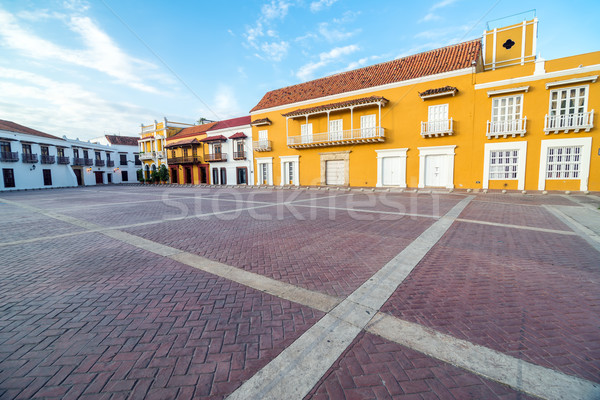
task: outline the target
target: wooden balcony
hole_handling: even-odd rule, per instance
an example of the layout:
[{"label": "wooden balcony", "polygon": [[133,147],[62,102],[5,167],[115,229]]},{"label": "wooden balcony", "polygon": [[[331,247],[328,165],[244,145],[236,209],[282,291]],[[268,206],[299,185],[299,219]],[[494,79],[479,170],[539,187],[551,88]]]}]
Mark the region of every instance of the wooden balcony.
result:
[{"label": "wooden balcony", "polygon": [[369,128],[363,128],[339,131],[293,136],[288,136],[287,141],[288,147],[293,148],[304,148],[330,146],[349,144],[356,144],[380,142],[385,141],[385,135],[384,128],[380,127],[371,127]]},{"label": "wooden balcony", "polygon": [[561,132],[568,133],[572,131],[576,133],[582,130],[589,132],[593,126],[593,118],[594,110],[591,111],[579,113],[556,115],[545,115],[545,122],[544,131],[546,134],[553,133],[557,133]]},{"label": "wooden balcony", "polygon": [[37,163],[38,161],[38,156],[37,154],[23,153],[22,156],[22,161],[25,163]]},{"label": "wooden balcony", "polygon": [[75,157],[73,159],[73,165],[78,166],[84,166],[85,164],[85,160],[83,158]]},{"label": "wooden balcony", "polygon": [[55,162],[55,156],[51,155],[41,155],[41,163],[44,164],[54,164]]},{"label": "wooden balcony", "polygon": [[233,155],[233,159],[236,160],[245,160],[246,158],[246,152],[244,151],[240,152],[234,152]]},{"label": "wooden balcony", "polygon": [[510,136],[514,138],[518,135],[522,137],[526,134],[526,125],[527,117],[517,119],[513,119],[501,121],[487,121],[487,130],[486,134],[489,139],[493,137],[498,139],[501,135],[504,139]]},{"label": "wooden balcony", "polygon": [[86,166],[93,166],[94,162],[94,160],[89,158],[84,158],[84,162]]},{"label": "wooden balcony", "polygon": [[106,164],[108,168],[109,167],[114,167],[115,163],[113,160],[107,160]]},{"label": "wooden balcony", "polygon": [[196,163],[200,163],[202,162],[201,157],[200,157],[196,155],[195,155],[190,156],[170,157],[166,160],[168,160],[168,164],[181,164]]},{"label": "wooden balcony", "polygon": [[18,156],[18,152],[0,152],[0,161],[7,162],[16,162],[19,160]]},{"label": "wooden balcony", "polygon": [[227,154],[225,153],[210,153],[212,154],[207,154],[207,161],[210,162],[222,162],[227,161]]}]

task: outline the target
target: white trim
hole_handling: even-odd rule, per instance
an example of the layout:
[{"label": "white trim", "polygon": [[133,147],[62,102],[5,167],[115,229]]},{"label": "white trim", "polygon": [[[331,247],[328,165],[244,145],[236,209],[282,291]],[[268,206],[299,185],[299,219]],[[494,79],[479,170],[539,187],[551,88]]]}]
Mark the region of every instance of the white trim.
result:
[{"label": "white trim", "polygon": [[543,74],[508,79],[479,84],[475,84],[474,88],[477,90],[486,89],[501,86],[513,84],[523,83],[545,79],[550,79],[569,75],[593,72],[600,70],[600,64],[593,64],[595,65],[586,66],[579,68],[574,68],[566,70],[551,72]]},{"label": "white trim", "polygon": [[454,172],[454,158],[456,145],[451,145],[447,146],[418,147],[419,153],[419,179],[418,188],[425,188],[425,164],[427,156],[436,155],[442,155],[447,156],[446,161],[446,166],[448,170],[448,178],[445,187],[449,189],[454,188],[453,180]]},{"label": "white trim", "polygon": [[574,78],[566,80],[550,82],[546,83],[546,89],[557,86],[574,84],[584,82],[590,82],[594,83],[598,80],[598,75],[594,75],[592,76],[582,77],[578,78]]},{"label": "white trim", "polygon": [[580,170],[580,191],[584,191],[588,190],[588,184],[590,163],[592,147],[592,137],[585,137],[583,138],[555,139],[541,140],[540,160],[539,171],[538,190],[545,190],[548,148],[552,147],[573,146],[582,146]]},{"label": "white trim", "polygon": [[372,91],[384,90],[413,85],[419,83],[432,81],[471,74],[476,72],[474,67],[469,67],[463,69],[436,74],[393,83],[356,90],[323,97],[316,98],[282,105],[269,108],[261,109],[250,112],[250,115],[256,115],[275,111],[288,109],[310,104],[317,102],[339,99],[351,96],[371,93]]},{"label": "white trim", "polygon": [[484,147],[484,158],[482,186],[483,189],[488,189],[489,187],[490,152],[492,151],[519,150],[517,177],[517,190],[524,190],[525,186],[526,157],[527,145],[527,141],[516,141],[514,142],[490,143],[486,143]]},{"label": "white trim", "polygon": [[505,89],[491,90],[487,92],[487,96],[490,97],[494,95],[495,95],[518,92],[528,92],[530,86],[523,86],[519,87],[509,88]]},{"label": "white trim", "polygon": [[375,150],[377,157],[377,180],[376,187],[383,187],[383,159],[387,157],[400,157],[402,165],[400,183],[398,187],[403,188],[407,188],[406,181],[406,161],[408,148],[400,148],[396,149],[391,149]]},{"label": "white trim", "polygon": [[255,176],[257,181],[256,180],[256,185],[263,185],[263,183],[258,181],[261,176],[261,165],[266,163],[267,167],[267,185],[272,186],[273,184],[273,157],[259,157],[255,158],[256,162],[256,172]]},{"label": "white trim", "polygon": [[280,170],[281,174],[280,185],[283,186],[288,183],[284,182],[285,173],[284,168],[284,164],[287,162],[291,162],[294,164],[293,179],[293,186],[299,186],[299,155],[292,155],[290,156],[279,156],[280,160]]},{"label": "white trim", "polygon": [[[214,136],[218,136],[219,134],[224,133],[228,131],[235,131],[243,129],[250,129],[251,131],[252,126],[248,124],[241,124],[243,125],[238,125],[231,127],[222,128],[217,130],[207,130],[206,132],[208,137]],[[210,131],[210,136],[209,134]]]}]

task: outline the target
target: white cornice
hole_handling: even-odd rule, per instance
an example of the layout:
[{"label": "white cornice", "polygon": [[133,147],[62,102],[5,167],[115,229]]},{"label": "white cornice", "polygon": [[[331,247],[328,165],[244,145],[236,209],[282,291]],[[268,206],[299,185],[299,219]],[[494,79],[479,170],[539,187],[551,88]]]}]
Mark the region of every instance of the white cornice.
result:
[{"label": "white cornice", "polygon": [[474,67],[469,67],[463,69],[422,77],[412,79],[358,90],[307,100],[259,110],[250,113],[250,115],[255,115],[297,107],[303,106],[317,102],[339,99],[351,96],[365,94],[377,91],[390,89],[417,84],[419,83],[466,75],[476,72]]},{"label": "white cornice", "polygon": [[597,81],[598,77],[598,75],[594,75],[592,76],[582,77],[564,80],[551,82],[547,82],[546,85],[546,89],[556,86],[573,84],[585,82],[591,82],[593,83]]},{"label": "white cornice", "polygon": [[523,83],[540,80],[556,78],[576,74],[587,73],[596,71],[600,71],[600,64],[589,65],[584,67],[545,73],[546,74],[523,76],[525,77],[514,78],[496,81],[478,84],[475,84],[475,90],[487,89],[500,86]]},{"label": "white cornice", "polygon": [[487,96],[489,97],[495,95],[511,93],[520,92],[528,92],[530,86],[520,86],[522,87],[517,87],[504,89],[496,90],[491,90],[487,92]]}]

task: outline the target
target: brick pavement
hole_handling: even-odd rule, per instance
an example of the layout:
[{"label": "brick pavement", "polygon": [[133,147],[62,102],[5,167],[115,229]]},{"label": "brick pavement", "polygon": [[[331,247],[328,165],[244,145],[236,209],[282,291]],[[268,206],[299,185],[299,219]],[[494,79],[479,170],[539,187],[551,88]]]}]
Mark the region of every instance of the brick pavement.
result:
[{"label": "brick pavement", "polygon": [[462,339],[494,349],[524,360],[600,383],[600,277],[598,253],[579,237],[478,225],[456,222],[388,301],[381,310],[399,318],[418,323]]}]

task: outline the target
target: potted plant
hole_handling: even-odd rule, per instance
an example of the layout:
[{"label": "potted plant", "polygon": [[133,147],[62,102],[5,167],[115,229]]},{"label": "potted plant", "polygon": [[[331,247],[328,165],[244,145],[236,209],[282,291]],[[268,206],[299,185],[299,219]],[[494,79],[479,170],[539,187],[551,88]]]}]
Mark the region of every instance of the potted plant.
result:
[{"label": "potted plant", "polygon": [[143,170],[142,169],[138,169],[136,172],[137,178],[138,181],[142,184],[144,184]]},{"label": "potted plant", "polygon": [[169,179],[169,173],[167,168],[163,163],[158,170],[158,175],[160,180],[163,184],[167,183]]}]

